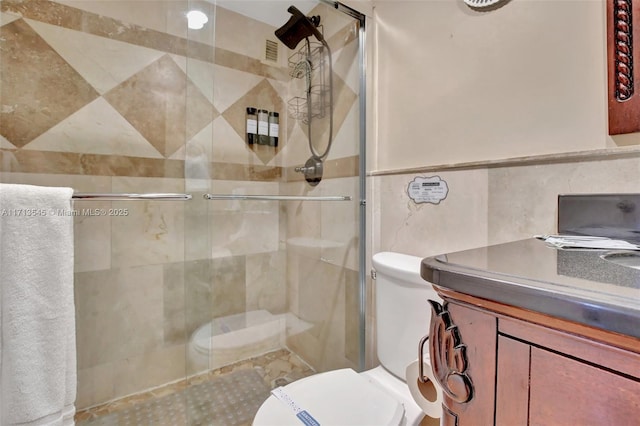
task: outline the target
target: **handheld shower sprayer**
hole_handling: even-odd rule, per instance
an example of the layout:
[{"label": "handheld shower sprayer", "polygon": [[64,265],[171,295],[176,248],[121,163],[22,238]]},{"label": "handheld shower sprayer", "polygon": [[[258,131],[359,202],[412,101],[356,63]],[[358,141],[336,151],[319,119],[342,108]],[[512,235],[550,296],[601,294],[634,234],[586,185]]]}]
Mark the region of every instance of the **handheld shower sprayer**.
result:
[{"label": "handheld shower sprayer", "polygon": [[[317,15],[308,17],[293,5],[286,10],[292,15],[288,21],[281,27],[275,31],[276,37],[291,50],[295,49],[302,40],[306,40],[307,48],[307,57],[296,65],[295,69],[306,69],[307,77],[306,105],[307,111],[306,119],[311,156],[304,167],[297,167],[296,171],[304,174],[307,182],[314,186],[318,184],[322,177],[322,163],[328,155],[332,144],[333,136],[333,78],[331,50],[322,33],[319,29],[321,17]],[[309,40],[311,36],[315,37],[325,49],[329,64],[329,71],[328,75],[329,83],[329,125],[328,142],[323,153],[318,153],[313,145],[311,132],[312,112],[311,83],[311,50]]]}]

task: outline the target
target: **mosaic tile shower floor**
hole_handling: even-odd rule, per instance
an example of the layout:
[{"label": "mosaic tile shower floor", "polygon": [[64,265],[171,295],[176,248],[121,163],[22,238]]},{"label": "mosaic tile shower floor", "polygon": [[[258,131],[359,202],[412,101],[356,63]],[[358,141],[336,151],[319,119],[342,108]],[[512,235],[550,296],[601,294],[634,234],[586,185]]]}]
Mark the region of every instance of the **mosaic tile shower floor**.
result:
[{"label": "mosaic tile shower floor", "polygon": [[268,397],[271,389],[291,382],[314,373],[300,358],[286,350],[279,350],[212,371],[206,374],[181,382],[79,412],[76,416],[77,426],[140,426],[147,425],[170,426],[240,426],[249,425],[262,402]]}]

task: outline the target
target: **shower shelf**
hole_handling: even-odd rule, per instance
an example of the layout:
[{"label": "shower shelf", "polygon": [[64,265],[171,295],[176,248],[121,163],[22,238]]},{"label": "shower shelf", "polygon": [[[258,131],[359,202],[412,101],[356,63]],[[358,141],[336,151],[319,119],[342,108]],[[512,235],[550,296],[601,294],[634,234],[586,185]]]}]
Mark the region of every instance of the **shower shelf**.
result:
[{"label": "shower shelf", "polygon": [[317,69],[324,61],[324,46],[318,42],[310,42],[310,53],[308,52],[306,43],[288,58],[288,65],[291,69],[290,73],[291,77],[298,78],[304,78],[304,73],[299,72],[298,63],[305,61],[309,61],[312,70]]},{"label": "shower shelf", "polygon": [[[323,85],[315,85],[317,86],[312,86],[310,95],[311,103],[311,118],[323,118],[326,114],[327,105],[326,104],[326,100],[328,89]],[[307,98],[303,97],[293,97],[287,101],[288,111],[289,116],[306,124],[308,123]]]},{"label": "shower shelf", "polygon": [[[325,69],[326,55],[327,50],[321,42],[314,42],[310,41],[301,43],[301,47],[287,59],[290,70],[290,76],[295,79],[304,80],[304,88],[298,87],[297,91],[301,89],[303,96],[298,96],[290,98],[287,102],[288,116],[305,124],[308,124],[310,119],[318,118],[322,118],[327,114],[328,104],[327,99],[329,91],[326,84],[327,78]],[[308,103],[311,102],[311,108],[308,112]],[[321,25],[319,30],[323,31]]]}]

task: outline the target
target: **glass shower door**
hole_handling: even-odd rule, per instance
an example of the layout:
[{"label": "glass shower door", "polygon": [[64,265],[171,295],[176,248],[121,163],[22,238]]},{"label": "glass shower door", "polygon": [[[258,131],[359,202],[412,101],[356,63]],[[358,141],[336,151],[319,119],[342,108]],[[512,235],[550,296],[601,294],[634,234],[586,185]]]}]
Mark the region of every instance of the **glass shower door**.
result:
[{"label": "glass shower door", "polygon": [[[299,74],[300,51],[286,48],[273,33],[289,19],[288,2],[196,1],[84,1],[30,2],[7,0],[0,2],[0,98],[4,106],[0,120],[1,182],[69,187],[84,193],[189,193],[191,201],[77,201],[75,208],[127,212],[119,216],[75,216],[75,291],[79,424],[200,424],[247,424],[271,389],[317,372],[343,367],[361,368],[362,297],[360,189],[362,125],[359,22],[325,3],[301,2],[296,5],[305,15],[314,16],[331,52],[313,47],[308,74]],[[297,169],[304,166],[313,153],[326,151],[331,138],[331,148],[323,161],[323,176],[311,185]],[[256,138],[247,138],[247,108],[256,108],[267,121],[256,127]],[[200,23],[187,21],[188,12],[202,12]],[[222,199],[206,199],[205,194],[224,195]],[[309,110],[300,102],[311,102]],[[277,144],[274,132],[277,117]]]},{"label": "glass shower door", "polygon": [[[211,63],[213,41],[204,39],[191,42],[186,29],[187,1],[15,1],[9,0],[0,2],[0,101],[12,108],[3,108],[0,119],[1,182],[70,187],[81,193],[183,193],[188,190],[184,164],[187,143],[203,131],[216,115],[206,91],[186,67],[190,58]],[[184,270],[201,258],[201,245],[184,241],[196,240],[186,219],[198,215],[200,204],[190,201],[159,201],[149,200],[75,201],[73,207],[75,258],[74,274],[77,376],[77,424],[181,424],[186,422],[184,393],[186,348],[185,329]],[[206,245],[207,236],[197,239]],[[200,6],[214,8],[203,1]]]},{"label": "glass shower door", "polygon": [[[286,48],[273,33],[290,17],[284,2],[218,2],[215,9],[213,63],[205,66],[192,57],[187,60],[187,73],[194,81],[205,68],[209,69],[210,93],[216,119],[197,138],[201,147],[188,152],[185,160],[186,186],[195,198],[185,216],[185,253],[194,252],[194,266],[184,271],[185,313],[188,334],[187,373],[193,383],[212,382],[208,394],[214,405],[228,406],[217,415],[228,416],[225,425],[249,422],[271,389],[314,373],[344,367],[361,369],[360,246],[360,174],[361,130],[359,22],[326,4],[306,2],[297,6],[307,15],[320,17],[319,29],[330,46],[333,104],[330,109],[328,49],[321,52],[310,76],[297,75],[298,51]],[[311,186],[302,173],[294,171],[311,157],[309,134],[315,151],[325,151],[331,138],[331,148],[323,160],[323,177]],[[311,126],[300,112],[300,98],[306,98],[305,79],[313,81],[313,116]],[[267,117],[266,130],[260,122],[255,129],[247,124],[248,108],[260,118]],[[278,142],[273,139],[273,119],[278,118]],[[197,423],[199,414],[194,412],[191,420]],[[256,135],[247,137],[248,130]]]}]

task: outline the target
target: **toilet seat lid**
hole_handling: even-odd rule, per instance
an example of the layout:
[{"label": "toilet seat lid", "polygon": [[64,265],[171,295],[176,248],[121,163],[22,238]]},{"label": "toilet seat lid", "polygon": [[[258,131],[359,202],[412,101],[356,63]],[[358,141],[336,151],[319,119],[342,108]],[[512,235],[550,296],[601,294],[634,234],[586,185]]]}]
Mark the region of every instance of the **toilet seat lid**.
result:
[{"label": "toilet seat lid", "polygon": [[[299,407],[310,415],[322,426],[350,425],[375,426],[396,426],[400,424],[404,415],[404,406],[394,398],[351,369],[341,369],[315,375],[299,380],[282,388]],[[296,416],[295,411],[272,395],[262,405],[254,419],[253,426],[282,426],[286,425],[299,426],[305,424]]]}]

